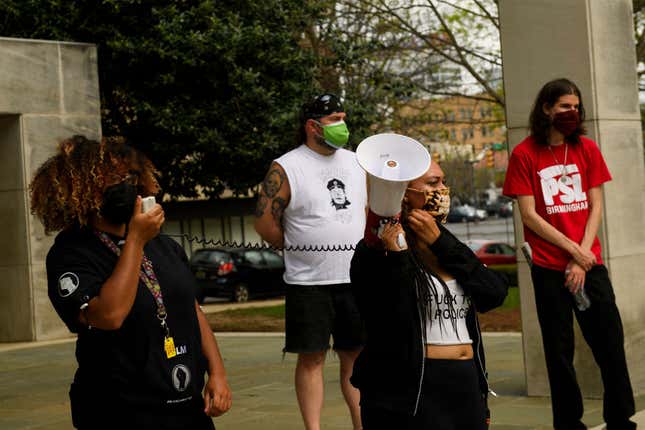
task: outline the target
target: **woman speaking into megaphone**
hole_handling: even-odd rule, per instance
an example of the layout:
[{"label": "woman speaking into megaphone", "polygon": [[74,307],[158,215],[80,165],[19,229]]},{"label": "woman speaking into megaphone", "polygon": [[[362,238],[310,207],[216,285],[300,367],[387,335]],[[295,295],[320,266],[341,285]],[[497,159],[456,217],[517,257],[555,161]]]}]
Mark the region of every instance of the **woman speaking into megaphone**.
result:
[{"label": "woman speaking into megaphone", "polygon": [[[434,161],[424,175],[408,183],[404,196],[400,223],[388,223],[380,233],[381,247],[360,241],[351,263],[350,274],[353,288],[367,332],[367,342],[355,364],[351,383],[360,390],[362,422],[364,430],[387,429],[452,429],[475,430],[488,428],[487,396],[490,389],[486,377],[484,354],[476,312],[484,312],[501,305],[507,293],[506,281],[482,265],[470,249],[441,225],[449,211],[449,191],[444,182],[444,172]],[[403,234],[405,243],[399,239]]]}]

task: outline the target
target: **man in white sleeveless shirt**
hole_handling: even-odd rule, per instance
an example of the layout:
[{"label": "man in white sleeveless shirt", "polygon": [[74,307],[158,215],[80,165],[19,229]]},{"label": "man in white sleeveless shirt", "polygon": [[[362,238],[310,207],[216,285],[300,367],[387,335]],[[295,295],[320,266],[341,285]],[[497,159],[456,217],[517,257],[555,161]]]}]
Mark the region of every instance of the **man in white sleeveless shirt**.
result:
[{"label": "man in white sleeveless shirt", "polygon": [[348,141],[349,133],[344,121],[345,115],[341,101],[333,94],[323,94],[306,103],[301,110],[297,147],[274,161],[271,165],[263,183],[257,206],[255,228],[262,238],[274,246],[284,248],[286,270],[284,277],[287,286],[286,309],[286,336],[284,352],[298,353],[295,375],[296,394],[306,429],[319,430],[323,400],[323,367],[326,353],[330,347],[330,334],[334,340],[333,346],[340,360],[341,389],[350,411],[354,429],[360,429],[359,393],[349,382],[354,362],[363,344],[363,328],[350,286],[349,268],[354,246],[364,235],[367,199],[365,174],[358,164],[354,153],[342,148]]}]

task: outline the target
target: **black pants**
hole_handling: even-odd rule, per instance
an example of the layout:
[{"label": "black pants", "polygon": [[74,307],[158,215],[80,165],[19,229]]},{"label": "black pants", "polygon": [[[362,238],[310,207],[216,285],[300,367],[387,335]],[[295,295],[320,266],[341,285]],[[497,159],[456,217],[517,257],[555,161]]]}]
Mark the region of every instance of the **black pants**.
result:
[{"label": "black pants", "polygon": [[623,329],[611,283],[605,266],[597,265],[587,272],[585,280],[585,290],[592,304],[586,311],[578,311],[574,304],[572,295],[564,285],[564,273],[533,265],[531,273],[534,287],[537,311],[541,330],[551,393],[554,428],[558,430],[563,429],[587,429],[581,421],[583,414],[583,402],[573,365],[574,349],[574,339],[572,309],[575,314],[583,335],[593,354],[594,358],[600,369],[604,387],[603,416],[609,430],[633,429],[637,427],[628,420],[635,412],[634,400],[625,359]]},{"label": "black pants", "polygon": [[149,430],[215,430],[213,420],[203,412],[204,405],[202,397],[196,398],[189,402],[176,405],[171,408],[167,407],[151,406],[145,407],[128,405],[117,399],[118,394],[105,392],[99,388],[89,392],[80,389],[76,381],[72,386],[70,392],[72,423],[77,430],[105,430],[126,429]]},{"label": "black pants", "polygon": [[361,413],[363,429],[368,430],[483,430],[487,429],[487,413],[486,402],[480,388],[478,374],[473,360],[448,360],[426,359],[425,364],[421,401],[417,415],[413,416],[409,413],[397,412],[385,409],[361,405]]}]

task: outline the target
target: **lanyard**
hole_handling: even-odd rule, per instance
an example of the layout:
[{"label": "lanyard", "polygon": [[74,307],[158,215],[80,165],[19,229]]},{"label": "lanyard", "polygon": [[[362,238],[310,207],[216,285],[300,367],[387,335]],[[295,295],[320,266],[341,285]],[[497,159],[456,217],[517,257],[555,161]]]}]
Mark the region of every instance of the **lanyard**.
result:
[{"label": "lanyard", "polygon": [[[169,329],[166,323],[167,314],[165,306],[163,301],[163,297],[159,282],[154,272],[152,262],[144,254],[139,276],[141,280],[146,286],[153,296],[157,305],[157,317],[160,321],[160,326],[164,329],[166,338],[170,338]],[[120,256],[121,251],[109,237],[106,233],[95,230],[95,233],[100,240],[111,250],[118,256]]]}]

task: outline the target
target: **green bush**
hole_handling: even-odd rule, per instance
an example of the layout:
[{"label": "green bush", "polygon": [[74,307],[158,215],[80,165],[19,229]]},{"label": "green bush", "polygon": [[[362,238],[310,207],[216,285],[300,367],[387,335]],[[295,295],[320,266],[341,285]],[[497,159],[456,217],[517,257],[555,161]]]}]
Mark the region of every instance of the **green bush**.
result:
[{"label": "green bush", "polygon": [[507,297],[506,298],[500,309],[514,309],[519,307],[520,303],[519,288],[509,288]]}]

